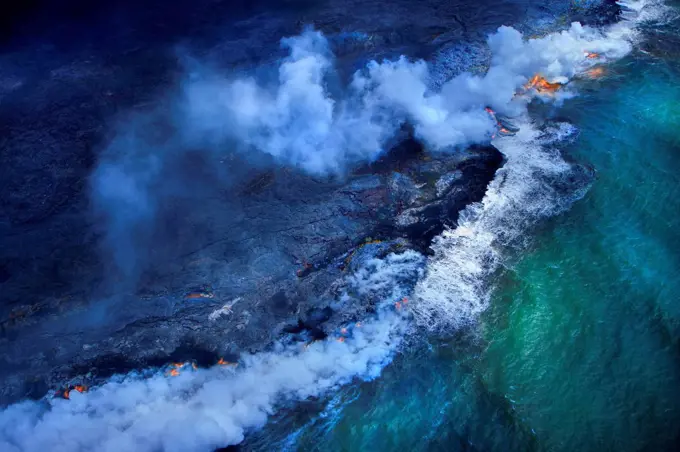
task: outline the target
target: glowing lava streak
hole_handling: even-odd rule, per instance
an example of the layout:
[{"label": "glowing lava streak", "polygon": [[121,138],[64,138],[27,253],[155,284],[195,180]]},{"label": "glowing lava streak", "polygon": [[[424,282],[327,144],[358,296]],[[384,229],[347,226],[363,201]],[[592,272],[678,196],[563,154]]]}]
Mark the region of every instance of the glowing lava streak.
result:
[{"label": "glowing lava streak", "polygon": [[561,88],[562,84],[558,83],[554,83],[548,82],[545,78],[538,74],[535,74],[524,87],[527,91],[531,89],[535,89],[540,93],[546,92],[551,93],[555,92]]}]

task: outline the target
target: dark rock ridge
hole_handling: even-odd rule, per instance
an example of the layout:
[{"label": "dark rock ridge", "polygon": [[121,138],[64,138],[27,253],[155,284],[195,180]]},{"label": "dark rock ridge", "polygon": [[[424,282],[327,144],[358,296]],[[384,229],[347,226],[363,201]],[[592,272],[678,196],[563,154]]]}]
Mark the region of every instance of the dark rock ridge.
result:
[{"label": "dark rock ridge", "polygon": [[[147,271],[137,293],[94,302],[72,302],[64,313],[55,299],[24,305],[3,321],[0,349],[4,369],[12,369],[0,381],[3,402],[39,396],[70,381],[92,384],[112,374],[178,361],[193,360],[199,365],[213,365],[218,358],[260,349],[286,335],[296,340],[322,339],[341,322],[360,319],[372,311],[372,305],[335,308],[331,305],[343,276],[354,271],[363,259],[413,248],[426,253],[430,240],[447,226],[454,226],[459,211],[471,202],[480,201],[504,158],[493,146],[475,146],[468,149],[439,154],[428,153],[410,137],[377,162],[358,170],[342,181],[321,181],[287,169],[273,169],[257,175],[237,189],[225,206],[219,198],[204,199],[192,215],[197,227],[211,225],[197,240],[193,227],[177,234],[176,245]],[[230,208],[233,214],[224,215],[224,208]],[[185,242],[196,248],[186,249]]]}]

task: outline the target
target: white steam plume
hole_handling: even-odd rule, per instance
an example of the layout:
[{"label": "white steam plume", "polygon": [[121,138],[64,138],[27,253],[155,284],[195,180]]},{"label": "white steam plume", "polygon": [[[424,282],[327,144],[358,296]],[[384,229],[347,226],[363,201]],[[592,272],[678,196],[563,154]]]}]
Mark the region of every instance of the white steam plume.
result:
[{"label": "white steam plume", "polygon": [[490,69],[485,76],[461,75],[444,84],[439,91],[432,91],[428,65],[423,61],[409,61],[405,56],[396,61],[372,62],[363,70],[357,72],[342,98],[334,98],[327,87],[327,77],[333,70],[333,57],[321,32],[308,30],[298,37],[283,39],[282,44],[290,51],[279,67],[278,84],[273,87],[263,86],[251,78],[232,80],[217,77],[188,81],[184,87],[185,130],[211,143],[229,142],[244,150],[256,149],[284,163],[318,174],[342,172],[353,163],[374,160],[384,149],[384,145],[405,121],[412,124],[418,137],[435,151],[489,141],[496,126],[484,109],[487,105],[502,113],[520,114],[528,100],[515,97],[517,90],[539,71],[547,78],[565,81],[585,66],[594,64],[585,58],[585,52],[595,52],[607,58],[618,58],[631,50],[626,36],[615,36],[575,23],[568,30],[539,39],[525,41],[521,33],[510,27],[502,27],[487,41],[493,55]]},{"label": "white steam plume", "polygon": [[[629,51],[630,28],[614,27],[604,33],[575,23],[566,31],[527,41],[514,28],[502,27],[487,40],[493,59],[485,76],[459,75],[435,90],[426,62],[401,58],[396,61],[372,62],[356,73],[347,89],[331,91],[328,86],[334,60],[327,41],[320,32],[308,30],[299,36],[285,39],[281,43],[290,53],[279,65],[277,82],[271,87],[252,78],[231,79],[213,75],[206,77],[189,77],[183,86],[181,100],[171,116],[178,136],[167,139],[163,149],[133,134],[132,138],[115,140],[112,153],[119,157],[101,164],[93,179],[94,205],[105,211],[106,243],[123,275],[131,279],[139,272],[143,256],[136,251],[146,243],[143,235],[152,230],[157,206],[169,181],[182,179],[166,173],[166,161],[188,149],[207,149],[216,154],[238,152],[249,155],[269,155],[282,164],[296,167],[313,174],[327,175],[346,172],[355,163],[375,160],[404,123],[411,123],[419,139],[433,151],[450,151],[462,146],[489,141],[497,126],[483,108],[490,106],[501,114],[517,115],[525,111],[528,96],[514,96],[528,79],[539,72],[549,79],[566,81],[578,71],[597,62],[585,58],[585,52],[596,52],[604,58],[617,58]],[[149,130],[144,121],[138,128],[143,132]]]},{"label": "white steam plume", "polygon": [[381,299],[377,317],[357,325],[348,326],[346,334],[313,343],[307,347],[278,345],[271,351],[242,357],[239,367],[227,366],[192,371],[189,365],[174,378],[158,372],[152,376],[137,374],[115,377],[105,384],[83,394],[73,391],[69,400],[56,399],[15,404],[0,412],[0,451],[9,452],[139,451],[204,451],[241,442],[246,431],[263,425],[277,405],[322,394],[357,377],[368,379],[376,378],[383,367],[391,361],[408,325],[403,314],[392,307],[394,302],[409,294],[415,282],[421,276],[425,258],[412,250],[399,254],[391,254],[383,259],[371,259],[366,264],[366,271],[360,271],[348,280],[348,294]]}]

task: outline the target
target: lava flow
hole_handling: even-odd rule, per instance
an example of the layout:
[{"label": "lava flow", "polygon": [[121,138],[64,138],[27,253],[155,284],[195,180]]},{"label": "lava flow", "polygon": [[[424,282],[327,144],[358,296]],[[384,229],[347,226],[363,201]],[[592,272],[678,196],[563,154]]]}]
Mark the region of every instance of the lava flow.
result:
[{"label": "lava flow", "polygon": [[[491,117],[496,123],[498,127],[498,130],[502,136],[513,135],[515,134],[503,126],[503,124],[497,119],[496,112],[489,107],[485,107],[485,110]],[[408,303],[408,298],[404,297],[404,304]],[[495,134],[493,134],[491,139],[495,138]]]},{"label": "lava flow", "polygon": [[604,68],[600,67],[596,67],[587,71],[586,74],[589,78],[596,79],[601,77],[605,74]]},{"label": "lava flow", "polygon": [[527,91],[531,89],[534,89],[540,93],[545,93],[543,92],[551,93],[555,92],[561,88],[562,84],[558,83],[554,83],[548,82],[545,78],[538,74],[535,74],[524,87]]},{"label": "lava flow", "polygon": [[[80,393],[82,393],[87,392],[88,388],[84,385],[76,385],[72,388],[68,388],[64,389],[61,395],[64,399],[69,400],[70,398],[70,394],[71,390],[75,390]],[[56,394],[59,395],[59,393]]]},{"label": "lava flow", "polygon": [[223,366],[230,366],[237,367],[239,363],[235,363],[224,360],[224,358],[220,358],[217,363],[218,365]]}]

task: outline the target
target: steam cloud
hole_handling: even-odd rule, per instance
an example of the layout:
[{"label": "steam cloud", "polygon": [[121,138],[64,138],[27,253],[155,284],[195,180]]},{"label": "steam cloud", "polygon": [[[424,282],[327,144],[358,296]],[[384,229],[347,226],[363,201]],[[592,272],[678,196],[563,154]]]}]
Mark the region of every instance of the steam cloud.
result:
[{"label": "steam cloud", "polygon": [[447,82],[439,90],[430,90],[432,83],[427,64],[423,61],[411,61],[404,57],[396,61],[372,62],[356,73],[342,95],[332,95],[327,78],[333,74],[333,57],[328,42],[319,31],[308,30],[299,36],[283,39],[282,44],[290,53],[278,67],[278,83],[271,87],[252,78],[233,79],[196,70],[183,82],[180,97],[171,103],[172,114],[161,117],[171,131],[171,137],[159,137],[148,132],[159,120],[153,115],[138,121],[139,125],[115,140],[93,177],[93,203],[105,219],[106,243],[124,279],[132,279],[144,265],[143,249],[151,237],[158,207],[164,198],[187,191],[194,184],[178,185],[178,174],[169,174],[170,163],[188,149],[205,149],[206,158],[219,159],[235,153],[251,160],[259,155],[316,175],[342,174],[355,163],[375,160],[404,123],[414,126],[416,136],[434,152],[443,152],[474,143],[488,142],[495,130],[495,123],[483,109],[488,106],[501,113],[516,116],[525,110],[527,98],[514,96],[519,88],[538,71],[548,78],[565,81],[585,66],[594,64],[584,58],[584,51],[596,52],[607,58],[617,58],[630,50],[630,44],[612,30],[608,34],[574,23],[569,30],[528,41],[514,28],[502,27],[487,40],[492,56],[490,68],[484,76],[463,74]]},{"label": "steam cloud", "polygon": [[403,314],[391,309],[392,303],[408,294],[422,274],[425,258],[412,250],[399,254],[391,254],[383,259],[370,259],[363,270],[348,278],[346,293],[341,297],[350,303],[353,294],[380,300],[377,317],[361,324],[348,327],[347,339],[341,342],[333,338],[304,347],[278,345],[271,351],[242,357],[242,368],[222,367],[192,371],[184,370],[177,376],[131,374],[117,377],[85,394],[73,392],[71,399],[21,403],[11,406],[0,413],[0,450],[5,452],[38,451],[72,452],[77,451],[203,451],[241,442],[246,430],[262,426],[277,404],[316,396],[358,377],[368,380],[377,377],[384,366],[390,362],[408,326]]}]

